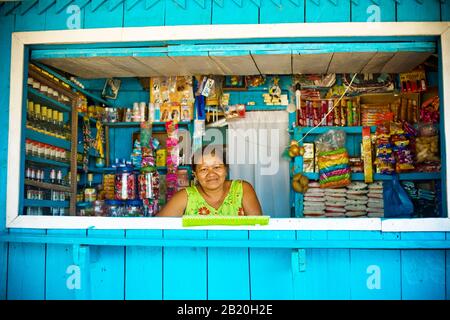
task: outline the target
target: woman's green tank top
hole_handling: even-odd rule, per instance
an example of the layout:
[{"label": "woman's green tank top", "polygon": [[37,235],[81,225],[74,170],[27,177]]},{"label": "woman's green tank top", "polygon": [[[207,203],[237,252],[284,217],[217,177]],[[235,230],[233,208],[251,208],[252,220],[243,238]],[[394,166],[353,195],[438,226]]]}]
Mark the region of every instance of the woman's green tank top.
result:
[{"label": "woman's green tank top", "polygon": [[238,180],[233,180],[231,183],[230,189],[223,202],[217,210],[208,204],[198,190],[196,186],[188,187],[185,189],[187,193],[188,197],[187,205],[185,211],[185,215],[244,215],[244,211],[242,206],[243,190],[242,181]]}]

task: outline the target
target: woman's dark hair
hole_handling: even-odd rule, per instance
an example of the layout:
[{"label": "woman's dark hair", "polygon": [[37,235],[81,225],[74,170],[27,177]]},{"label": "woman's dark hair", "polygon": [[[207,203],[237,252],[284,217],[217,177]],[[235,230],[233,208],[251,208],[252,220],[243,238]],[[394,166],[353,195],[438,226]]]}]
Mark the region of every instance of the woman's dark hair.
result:
[{"label": "woman's dark hair", "polygon": [[192,158],[192,163],[194,172],[195,171],[197,167],[198,164],[201,163],[203,156],[208,155],[215,156],[219,158],[225,165],[228,169],[225,146],[220,145],[213,145],[209,144],[211,145],[203,145],[202,148],[193,153]]}]

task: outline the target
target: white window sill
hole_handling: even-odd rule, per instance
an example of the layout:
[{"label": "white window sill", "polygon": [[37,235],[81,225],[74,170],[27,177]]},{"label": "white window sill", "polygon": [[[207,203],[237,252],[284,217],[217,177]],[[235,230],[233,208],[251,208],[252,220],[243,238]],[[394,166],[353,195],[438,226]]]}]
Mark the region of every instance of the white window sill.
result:
[{"label": "white window sill", "polygon": [[414,231],[418,232],[423,231],[437,231],[441,232],[450,231],[450,219],[446,218],[404,219],[357,218],[298,218],[270,219],[269,225],[263,226],[217,226],[183,227],[181,218],[117,218],[95,217],[63,217],[41,216],[19,216],[7,225],[8,228],[58,229],[114,229],[119,230],[130,229],[169,230],[173,229],[196,230],[270,230],[274,231],[279,230],[327,230],[331,231],[340,230],[358,230],[391,232]]}]

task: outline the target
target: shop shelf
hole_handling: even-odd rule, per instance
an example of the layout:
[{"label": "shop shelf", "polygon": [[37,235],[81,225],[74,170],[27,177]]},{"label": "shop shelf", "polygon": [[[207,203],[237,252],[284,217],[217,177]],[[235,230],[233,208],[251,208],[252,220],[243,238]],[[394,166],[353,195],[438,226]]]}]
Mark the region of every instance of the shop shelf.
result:
[{"label": "shop shelf", "polygon": [[[181,170],[192,170],[192,167],[190,166],[178,166],[178,169]],[[165,166],[158,166],[157,169],[159,171],[167,171],[167,167]]]},{"label": "shop shelf", "polygon": [[[104,123],[104,125],[109,127],[116,128],[136,127],[139,128],[142,122],[106,122],[108,123]],[[167,122],[152,122],[153,126],[165,126],[165,123]],[[186,121],[182,121],[184,122],[178,122],[178,125],[181,126],[186,126],[190,124],[190,122]]]},{"label": "shop shelf", "polygon": [[26,207],[48,207],[53,208],[68,208],[69,206],[69,201],[61,201],[41,200],[36,200],[24,199],[23,205]]},{"label": "shop shelf", "polygon": [[32,88],[28,87],[28,100],[30,100],[34,102],[34,103],[38,103],[59,111],[62,112],[70,112],[71,110],[71,106],[68,106],[49,97],[43,94],[37,90]]},{"label": "shop shelf", "polygon": [[[95,149],[91,148],[89,151],[89,156],[98,157],[99,155],[99,154]],[[84,149],[82,144],[79,143],[77,147],[77,152],[79,153],[83,153]]]},{"label": "shop shelf", "polygon": [[62,76],[55,72],[51,69],[44,65],[35,61],[34,64],[43,70],[44,70],[53,76],[72,87],[76,91],[80,92],[86,96],[86,97],[90,98],[95,101],[102,103],[108,107],[112,107],[111,103],[110,103],[103,99],[99,97],[80,87],[71,81]]},{"label": "shop shelf", "polygon": [[66,192],[70,192],[72,191],[70,187],[68,186],[59,185],[55,184],[40,182],[32,180],[25,179],[25,180],[24,184],[27,185],[39,188],[51,190],[61,191]]},{"label": "shop shelf", "polygon": [[[347,133],[352,134],[362,133],[362,130],[363,126],[344,127],[332,126],[322,126],[316,128],[308,134],[321,134],[325,133],[329,130],[341,130]],[[315,127],[298,127],[300,131],[301,134],[305,134]],[[376,126],[371,126],[371,132],[375,132],[376,128]]]},{"label": "shop shelf", "polygon": [[66,168],[70,167],[70,163],[66,162],[62,162],[48,159],[39,157],[31,156],[26,156],[26,160],[29,161],[42,164],[60,167],[66,167]]},{"label": "shop shelf", "polygon": [[25,129],[25,134],[26,138],[44,143],[58,147],[62,148],[66,150],[70,150],[71,141],[70,143],[70,141],[57,138],[29,129]]},{"label": "shop shelf", "polygon": [[[117,170],[114,168],[89,168],[88,171],[88,173],[97,173],[101,174],[110,172],[114,172]],[[82,166],[77,166],[78,171],[79,170],[82,170]]]},{"label": "shop shelf", "polygon": [[[441,172],[412,172],[410,173],[402,173],[398,175],[399,179],[400,180],[441,180]],[[373,181],[384,180],[392,180],[392,175],[387,175],[375,173],[373,177]],[[351,181],[364,181],[364,173],[351,173]],[[303,173],[308,179],[313,180],[319,180],[319,173]]]},{"label": "shop shelf", "polygon": [[[90,123],[91,123],[95,125],[96,125],[96,124],[98,120],[94,118],[90,117],[89,118]],[[84,118],[84,117],[86,114],[82,112],[78,112],[79,119],[80,118]]]}]

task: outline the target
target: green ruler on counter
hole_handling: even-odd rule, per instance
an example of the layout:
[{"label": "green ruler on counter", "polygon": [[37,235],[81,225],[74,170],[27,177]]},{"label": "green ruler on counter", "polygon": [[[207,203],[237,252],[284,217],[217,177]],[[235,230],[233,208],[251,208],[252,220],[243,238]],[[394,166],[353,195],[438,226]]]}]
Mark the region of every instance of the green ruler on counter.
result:
[{"label": "green ruler on counter", "polygon": [[182,223],[183,227],[201,226],[216,225],[227,225],[231,226],[248,225],[268,225],[270,216],[204,216],[190,215],[186,215],[182,217]]}]

